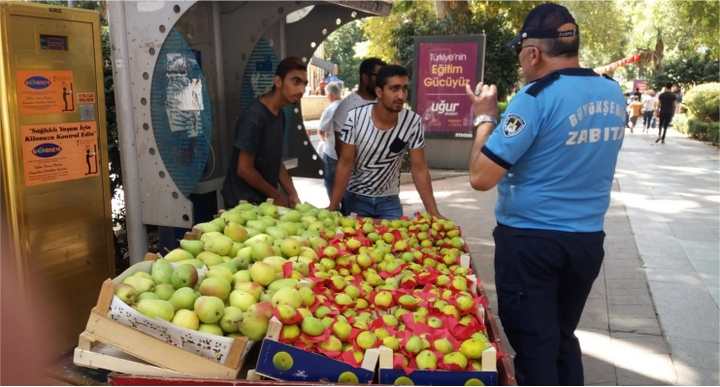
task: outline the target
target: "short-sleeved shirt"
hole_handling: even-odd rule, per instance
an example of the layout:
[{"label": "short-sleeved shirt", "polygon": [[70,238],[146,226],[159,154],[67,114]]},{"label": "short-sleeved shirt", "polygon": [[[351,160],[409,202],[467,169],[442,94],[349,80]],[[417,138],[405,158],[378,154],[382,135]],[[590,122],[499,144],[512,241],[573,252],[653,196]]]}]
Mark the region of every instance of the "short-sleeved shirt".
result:
[{"label": "short-sleeved shirt", "polygon": [[643,111],[653,111],[654,109],[656,100],[654,96],[647,95],[643,95],[642,97]]},{"label": "short-sleeved shirt", "polygon": [[253,102],[239,118],[235,130],[235,137],[232,157],[222,191],[226,203],[235,204],[242,200],[257,204],[266,200],[267,196],[263,193],[250,186],[247,182],[237,175],[237,161],[241,151],[255,155],[254,166],[260,174],[270,185],[277,187],[279,182],[279,175],[282,157],[284,134],[284,117],[282,113],[275,115],[258,99]]},{"label": "short-sleeved shirt", "polygon": [[347,116],[350,111],[358,107],[370,104],[375,103],[375,100],[366,100],[361,97],[357,92],[353,92],[345,97],[338,106],[335,111],[332,122],[333,122],[333,127],[336,132],[341,131],[347,119]]},{"label": "short-sleeved shirt", "polygon": [[669,91],[665,91],[658,96],[659,103],[660,107],[660,114],[665,115],[670,115],[674,114],[676,98],[677,98],[676,94]]},{"label": "short-sleeved shirt", "polygon": [[643,106],[641,102],[639,101],[632,101],[629,106],[631,111],[631,117],[641,116],[642,105]]},{"label": "short-sleeved shirt", "polygon": [[344,143],[356,146],[356,154],[352,174],[346,190],[354,193],[367,196],[378,197],[395,195],[399,194],[400,176],[400,170],[403,154],[409,149],[418,149],[424,147],[424,131],[420,115],[404,108],[399,114],[397,124],[391,129],[383,130],[376,128],[373,123],[372,116],[373,105],[366,105],[350,111],[341,132],[341,139]]},{"label": "short-sleeved shirt", "polygon": [[337,155],[335,149],[335,132],[333,122],[334,115],[337,108],[341,102],[339,99],[330,103],[323,111],[320,118],[320,125],[319,130],[326,135],[326,139],[322,151],[324,154],[333,159],[337,159]]},{"label": "short-sleeved shirt", "polygon": [[603,229],[604,217],[609,205],[611,188],[618,154],[623,142],[625,118],[625,101],[619,85],[612,80],[599,76],[590,69],[571,68],[561,70],[525,86],[512,100],[482,150],[485,155],[508,171],[498,185],[497,222],[511,227],[572,232],[597,232]]}]

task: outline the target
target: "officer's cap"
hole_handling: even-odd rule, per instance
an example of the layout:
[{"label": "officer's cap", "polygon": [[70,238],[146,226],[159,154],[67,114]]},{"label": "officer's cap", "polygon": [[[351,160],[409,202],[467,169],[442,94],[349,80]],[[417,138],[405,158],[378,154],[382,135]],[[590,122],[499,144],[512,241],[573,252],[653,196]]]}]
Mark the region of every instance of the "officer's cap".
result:
[{"label": "officer's cap", "polygon": [[[526,17],[522,28],[518,34],[507,46],[511,48],[516,48],[521,45],[523,40],[529,38],[549,38],[572,37],[579,34],[579,30],[575,20],[566,7],[552,3],[544,3],[534,8]],[[575,24],[575,28],[562,31],[558,31],[561,26],[568,23]]]}]

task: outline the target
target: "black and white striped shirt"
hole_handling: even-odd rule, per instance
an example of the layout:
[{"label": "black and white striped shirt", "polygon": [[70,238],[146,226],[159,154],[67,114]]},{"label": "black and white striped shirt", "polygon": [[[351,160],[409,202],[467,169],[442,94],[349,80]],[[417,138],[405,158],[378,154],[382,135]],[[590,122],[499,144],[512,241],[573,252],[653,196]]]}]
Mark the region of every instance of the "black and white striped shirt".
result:
[{"label": "black and white striped shirt", "polygon": [[348,114],[347,119],[341,131],[341,139],[344,143],[357,146],[354,166],[347,190],[357,194],[376,197],[395,195],[399,193],[400,177],[400,169],[404,152],[409,149],[418,149],[424,147],[424,130],[420,116],[412,111],[404,108],[399,114],[397,123],[392,129],[382,130],[375,127],[372,120],[372,111],[374,104],[370,104],[351,110]]}]

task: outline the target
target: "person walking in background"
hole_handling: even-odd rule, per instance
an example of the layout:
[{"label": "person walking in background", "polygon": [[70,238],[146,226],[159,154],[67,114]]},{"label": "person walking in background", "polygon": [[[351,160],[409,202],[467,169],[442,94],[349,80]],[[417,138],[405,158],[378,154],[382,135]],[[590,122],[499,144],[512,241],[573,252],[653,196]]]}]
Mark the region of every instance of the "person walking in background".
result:
[{"label": "person walking in background", "polygon": [[659,112],[658,137],[655,142],[656,143],[661,142],[663,145],[665,142],[665,138],[668,126],[670,125],[674,115],[676,107],[676,95],[671,90],[673,84],[668,84],[663,88],[663,92],[658,96]]},{"label": "person walking in background", "polygon": [[319,135],[322,142],[319,151],[323,161],[323,175],[325,186],[329,197],[332,190],[337,160],[337,156],[335,148],[335,133],[333,125],[333,119],[335,112],[341,101],[342,86],[342,82],[329,82],[325,88],[325,93],[330,103],[323,111],[320,118]]},{"label": "person walking in background", "polygon": [[653,119],[653,115],[655,108],[656,99],[655,97],[655,93],[652,89],[648,89],[643,95],[641,100],[642,104],[643,126],[643,133],[647,133],[652,123]]},{"label": "person walking in background", "polygon": [[680,113],[681,106],[683,98],[683,95],[679,86],[678,85],[674,85],[671,89],[671,91],[675,94],[676,98],[676,106],[675,113]]},{"label": "person walking in background", "polygon": [[633,95],[631,98],[631,102],[628,107],[629,118],[630,124],[630,130],[632,134],[636,125],[638,120],[641,115],[643,105],[637,96]]}]

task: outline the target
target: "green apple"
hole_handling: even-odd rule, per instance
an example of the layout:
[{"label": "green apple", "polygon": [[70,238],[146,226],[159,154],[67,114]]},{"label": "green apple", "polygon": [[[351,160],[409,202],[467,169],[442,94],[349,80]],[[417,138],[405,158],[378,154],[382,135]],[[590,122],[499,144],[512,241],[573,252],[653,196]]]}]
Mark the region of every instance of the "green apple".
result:
[{"label": "green apple", "polygon": [[197,314],[201,322],[208,324],[213,324],[219,322],[223,315],[225,306],[222,299],[214,296],[201,296],[196,299],[194,306],[194,310]]},{"label": "green apple", "polygon": [[158,299],[145,299],[138,301],[136,306],[137,310],[144,315],[151,318],[158,318],[167,321],[172,321],[175,311],[173,305],[167,301]]},{"label": "green apple", "polygon": [[239,308],[232,306],[228,306],[224,308],[224,312],[219,324],[223,331],[227,333],[233,333],[238,332],[239,329],[238,326],[243,317],[243,311]]},{"label": "green apple", "polygon": [[196,298],[198,297],[193,289],[189,287],[183,287],[176,290],[172,295],[168,301],[178,310],[181,309],[193,309]]},{"label": "green apple", "polygon": [[219,336],[223,336],[223,332],[220,326],[216,324],[203,324],[205,323],[199,325],[198,331],[200,332],[207,333]]},{"label": "green apple", "polygon": [[190,310],[184,309],[179,309],[175,314],[172,320],[172,323],[178,326],[193,330],[198,330],[200,324],[199,319],[195,312]]},{"label": "green apple", "polygon": [[199,289],[200,294],[204,296],[213,296],[217,297],[222,300],[226,300],[229,295],[231,290],[231,286],[229,282],[222,278],[216,277],[210,277],[204,279],[201,283]]},{"label": "green apple", "polygon": [[437,358],[433,352],[429,350],[422,350],[416,357],[416,362],[418,369],[425,370],[423,369],[432,370],[437,368]]}]

